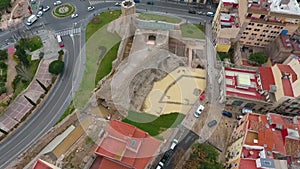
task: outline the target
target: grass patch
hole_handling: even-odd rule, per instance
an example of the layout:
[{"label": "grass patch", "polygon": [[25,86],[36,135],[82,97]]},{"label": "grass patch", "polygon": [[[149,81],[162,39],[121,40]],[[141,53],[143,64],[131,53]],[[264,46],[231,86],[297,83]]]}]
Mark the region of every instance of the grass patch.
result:
[{"label": "grass patch", "polygon": [[95,89],[95,85],[96,75],[99,67],[98,63],[100,55],[102,58],[102,52],[101,48],[106,48],[109,52],[111,48],[121,41],[121,39],[117,33],[112,33],[107,31],[108,23],[117,18],[118,18],[121,13],[120,11],[109,11],[100,14],[94,17],[99,17],[99,20],[96,22],[91,21],[88,25],[86,31],[86,61],[84,73],[81,83],[77,92],[74,99],[74,104],[78,109],[82,109],[88,101],[92,95],[92,91]]},{"label": "grass patch", "polygon": [[[116,19],[121,15],[121,11],[119,10],[113,10],[115,11],[110,11],[104,12],[95,16],[93,20],[92,18],[92,21],[88,23],[86,30],[86,40],[88,40],[94,33],[105,25]],[[94,23],[93,21],[94,19]],[[95,22],[96,21],[98,22]]]},{"label": "grass patch", "polygon": [[187,38],[204,39],[205,37],[204,26],[200,25],[196,25],[188,23],[180,25],[181,33],[182,31],[182,36]]},{"label": "grass patch", "polygon": [[36,72],[40,62],[40,60],[35,60],[31,61],[31,57],[32,56],[28,55],[30,62],[29,67],[27,69],[28,73],[31,78],[30,81],[25,81],[21,80],[20,76],[17,75],[12,83],[13,83],[14,93],[13,99],[14,98],[15,98],[28,87],[34,76]]},{"label": "grass patch", "polygon": [[111,72],[112,66],[112,62],[117,58],[117,54],[120,43],[121,42],[119,42],[110,49],[103,58],[100,63],[98,68],[95,81],[95,85],[103,78]]},{"label": "grass patch", "polygon": [[174,128],[181,123],[185,116],[185,115],[179,113],[175,113],[165,114],[158,117],[150,114],[145,113],[133,112],[128,112],[128,117],[122,120],[124,122],[132,125],[137,127],[142,130],[147,132],[152,136],[156,136],[163,132],[164,131],[169,128]]},{"label": "grass patch", "polygon": [[72,113],[75,109],[73,102],[72,100],[70,104],[65,111],[56,123],[57,124],[61,122],[64,118],[71,114],[72,114]]},{"label": "grass patch", "polygon": [[[75,6],[68,3],[64,4],[63,4],[57,7],[53,10],[53,15],[56,17],[61,18],[69,16],[73,13],[74,13],[76,8],[75,7]],[[66,8],[67,9],[66,12],[60,12],[60,8],[61,10],[62,8]]]},{"label": "grass patch", "polygon": [[165,16],[158,15],[154,14],[150,14],[140,13],[137,18],[143,20],[150,20],[161,21],[171,23],[180,23],[182,20],[180,18]]}]

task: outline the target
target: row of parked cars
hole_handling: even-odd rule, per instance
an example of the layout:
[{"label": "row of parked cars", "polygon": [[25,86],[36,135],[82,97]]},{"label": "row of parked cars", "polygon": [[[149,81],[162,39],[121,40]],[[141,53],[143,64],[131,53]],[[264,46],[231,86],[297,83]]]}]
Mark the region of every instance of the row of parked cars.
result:
[{"label": "row of parked cars", "polygon": [[174,151],[176,146],[177,146],[178,142],[177,138],[176,140],[175,138],[172,142],[170,147],[168,151],[166,151],[164,155],[160,161],[159,162],[156,168],[157,169],[162,169],[168,161],[172,155]]},{"label": "row of parked cars", "polygon": [[188,13],[202,15],[211,16],[209,17],[213,17],[216,15],[212,12],[209,12],[197,11],[193,9],[189,9]]}]

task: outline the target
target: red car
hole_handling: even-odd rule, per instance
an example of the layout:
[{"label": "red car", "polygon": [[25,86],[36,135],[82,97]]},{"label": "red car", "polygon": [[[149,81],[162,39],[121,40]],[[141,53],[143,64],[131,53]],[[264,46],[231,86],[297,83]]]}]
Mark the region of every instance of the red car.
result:
[{"label": "red car", "polygon": [[205,99],[205,90],[204,92],[202,92],[201,96],[200,94],[200,99],[201,101]]}]

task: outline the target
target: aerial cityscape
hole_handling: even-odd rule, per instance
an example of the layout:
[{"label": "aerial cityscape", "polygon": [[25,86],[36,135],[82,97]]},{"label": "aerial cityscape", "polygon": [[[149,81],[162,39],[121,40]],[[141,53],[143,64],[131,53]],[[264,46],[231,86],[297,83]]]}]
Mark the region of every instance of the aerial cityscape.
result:
[{"label": "aerial cityscape", "polygon": [[0,0],[0,169],[300,169],[300,0]]}]

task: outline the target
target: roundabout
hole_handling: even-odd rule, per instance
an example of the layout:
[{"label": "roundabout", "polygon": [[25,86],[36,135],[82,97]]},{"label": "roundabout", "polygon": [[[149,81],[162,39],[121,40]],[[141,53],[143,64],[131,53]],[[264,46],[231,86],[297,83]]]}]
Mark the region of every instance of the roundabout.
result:
[{"label": "roundabout", "polygon": [[55,17],[60,18],[64,18],[70,16],[75,12],[76,8],[74,5],[68,3],[64,3],[66,4],[63,4],[54,8],[52,13]]}]

